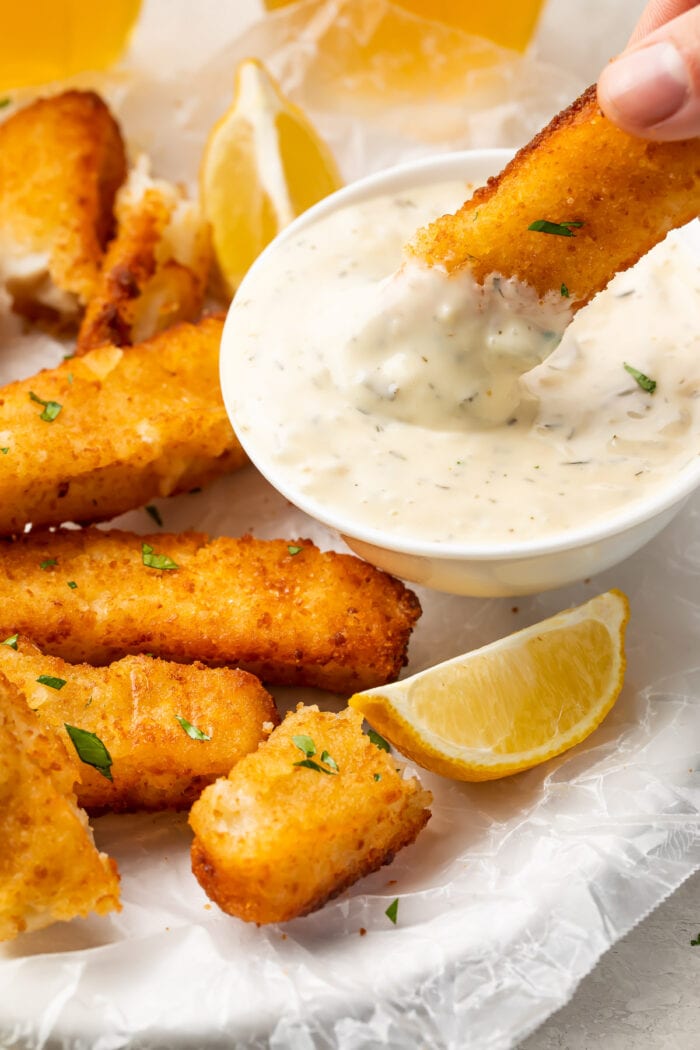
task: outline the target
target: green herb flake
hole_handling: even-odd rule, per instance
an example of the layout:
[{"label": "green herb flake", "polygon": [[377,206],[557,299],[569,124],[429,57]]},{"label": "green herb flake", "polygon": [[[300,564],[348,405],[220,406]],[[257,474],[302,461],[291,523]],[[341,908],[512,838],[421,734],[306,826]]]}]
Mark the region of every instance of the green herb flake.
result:
[{"label": "green herb flake", "polygon": [[142,543],[142,561],[145,566],[150,568],[169,571],[179,569],[179,565],[172,559],[168,556],[163,554],[156,554],[153,547],[146,543]]},{"label": "green herb flake", "polygon": [[39,417],[46,422],[51,422],[55,420],[61,411],[63,406],[59,403],[51,400],[47,401],[40,398],[33,391],[29,391],[29,399],[45,407]]},{"label": "green herb flake", "polygon": [[377,773],[374,773],[373,778],[375,782],[377,782],[381,780],[381,774]]},{"label": "green herb flake", "polygon": [[74,376],[72,372],[67,373],[67,380],[70,385],[72,385],[74,380]]},{"label": "green herb flake", "polygon": [[570,293],[568,288],[566,284],[562,282],[560,289],[561,296],[566,298],[570,298]]},{"label": "green herb flake", "polygon": [[699,932],[696,938],[690,940],[690,945],[693,946],[700,946],[700,932]]},{"label": "green herb flake", "polygon": [[67,681],[60,678],[48,675],[40,675],[36,680],[38,683],[59,691],[67,684]]},{"label": "green herb flake", "polygon": [[71,580],[72,581],[67,581],[67,586],[71,589],[77,589],[78,586],[76,582]]},{"label": "green herb flake", "polygon": [[176,720],[187,735],[194,740],[203,741],[207,741],[211,740],[211,735],[205,733],[200,729],[192,724],[186,719],[180,715],[176,715]]},{"label": "green herb flake", "polygon": [[1,449],[0,447],[0,451],[3,455],[7,455],[10,451],[9,447],[2,447]]},{"label": "green herb flake", "polygon": [[397,897],[388,907],[384,913],[395,926],[397,922],[397,917],[399,900]]},{"label": "green herb flake", "polygon": [[12,649],[17,650],[18,646],[18,633],[15,633],[0,643]]},{"label": "green herb flake", "polygon": [[11,97],[6,96],[1,98],[0,99],[0,109],[3,109],[10,105],[12,101]]},{"label": "green herb flake", "polygon": [[163,527],[163,522],[162,517],[158,508],[154,505],[147,505],[145,508],[146,513],[148,514],[159,527]]},{"label": "green herb flake", "polygon": [[634,378],[641,389],[650,394],[653,394],[657,385],[656,380],[649,377],[634,367],[625,362],[623,365],[624,369]]},{"label": "green herb flake", "polygon": [[391,752],[391,748],[389,744],[382,736],[372,729],[370,728],[367,734],[370,741],[378,748],[389,753]]},{"label": "green herb flake", "polygon": [[581,227],[585,224],[581,221],[570,221],[559,223],[554,222],[544,219],[539,219],[534,221],[528,226],[528,230],[531,231],[567,237],[573,237],[576,235],[571,231]]},{"label": "green herb flake", "polygon": [[325,749],[321,755],[321,761],[336,773],[340,771],[337,764],[335,761]]},{"label": "green herb flake", "polygon": [[47,558],[40,562],[40,569],[45,571],[54,566],[58,565],[57,559],[53,558]]},{"label": "green herb flake", "polygon": [[299,734],[292,737],[293,744],[305,755],[305,759],[292,763],[296,767],[304,767],[322,773],[329,775],[336,775],[338,772],[338,766],[326,750],[322,751],[321,762],[326,764],[322,766],[312,758],[316,753],[316,746],[313,740],[308,736],[303,734]]},{"label": "green herb flake", "polygon": [[64,722],[64,726],[79,757],[82,762],[93,767],[108,780],[113,781],[111,770],[112,764],[111,755],[102,741],[96,734],[68,724]]},{"label": "green herb flake", "polygon": [[314,741],[307,735],[300,734],[292,737],[292,741],[297,748],[302,751],[306,758],[313,757],[316,753],[316,749]]},{"label": "green herb flake", "polygon": [[294,556],[301,552],[303,548],[301,546],[293,545],[288,545],[287,547],[288,553],[292,556]]}]

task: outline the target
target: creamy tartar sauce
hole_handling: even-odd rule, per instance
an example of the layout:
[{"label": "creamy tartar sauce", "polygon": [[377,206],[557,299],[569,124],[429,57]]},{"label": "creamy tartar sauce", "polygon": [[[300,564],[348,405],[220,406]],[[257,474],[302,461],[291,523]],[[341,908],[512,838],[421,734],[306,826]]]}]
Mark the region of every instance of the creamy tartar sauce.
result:
[{"label": "creamy tartar sauce", "polygon": [[[673,236],[615,280],[565,328],[570,317],[565,297],[551,294],[543,305],[513,282],[493,274],[483,290],[466,274],[453,276],[402,260],[402,247],[418,226],[460,205],[468,190],[463,183],[440,183],[346,207],[281,243],[250,276],[235,309],[235,351],[244,363],[234,404],[234,422],[239,435],[255,429],[255,447],[277,474],[320,506],[365,528],[389,529],[394,536],[441,543],[495,544],[544,538],[604,518],[643,496],[700,454],[700,273],[696,257]],[[645,389],[625,365],[657,383],[653,393]],[[562,254],[561,284],[566,284],[566,255]]]}]

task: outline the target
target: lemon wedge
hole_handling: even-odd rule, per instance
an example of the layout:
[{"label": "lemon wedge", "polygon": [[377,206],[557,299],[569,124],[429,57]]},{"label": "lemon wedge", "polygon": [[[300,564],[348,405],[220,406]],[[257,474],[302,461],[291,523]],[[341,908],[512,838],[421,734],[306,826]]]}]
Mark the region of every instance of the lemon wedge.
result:
[{"label": "lemon wedge", "polygon": [[625,594],[613,589],[582,604],[479,649],[436,666],[397,683],[353,695],[348,705],[361,712],[368,722],[402,752],[423,767],[453,779],[475,781],[499,778],[530,768],[570,748],[588,736],[606,716],[621,691],[625,672],[624,635],[630,608]]},{"label": "lemon wedge", "polygon": [[300,109],[285,98],[277,84],[261,62],[250,59],[242,62],[237,69],[234,99],[230,108],[211,130],[204,151],[200,174],[200,185],[203,210],[211,226],[214,249],[221,273],[230,293],[234,292],[251,263],[280,230],[313,204],[340,187],[341,181],[333,156]]}]

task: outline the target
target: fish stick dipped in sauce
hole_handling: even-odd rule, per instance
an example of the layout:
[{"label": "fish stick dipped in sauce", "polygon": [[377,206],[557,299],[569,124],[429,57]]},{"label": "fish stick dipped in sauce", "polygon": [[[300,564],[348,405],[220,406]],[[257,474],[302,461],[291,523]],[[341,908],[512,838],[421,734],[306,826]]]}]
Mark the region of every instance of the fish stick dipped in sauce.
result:
[{"label": "fish stick dipped in sauce", "polygon": [[556,347],[571,318],[620,272],[628,269],[673,229],[686,224],[700,213],[700,138],[669,142],[648,141],[627,134],[602,115],[594,84],[524,147],[498,176],[490,178],[456,213],[444,215],[418,231],[407,245],[404,279],[420,288],[438,288],[444,274],[454,286],[451,294],[470,304],[473,332],[462,332],[474,347],[468,358],[477,371],[471,410],[479,418],[502,422],[516,408],[519,390],[512,380],[546,358]]},{"label": "fish stick dipped in sauce", "polygon": [[61,737],[76,766],[78,803],[90,812],[177,809],[187,808],[206,785],[228,772],[246,754],[254,751],[279,721],[274,701],[254,676],[236,669],[177,664],[146,656],[127,656],[105,667],[69,663],[45,653],[22,637],[12,636],[0,648],[0,672],[21,691],[43,727]]}]

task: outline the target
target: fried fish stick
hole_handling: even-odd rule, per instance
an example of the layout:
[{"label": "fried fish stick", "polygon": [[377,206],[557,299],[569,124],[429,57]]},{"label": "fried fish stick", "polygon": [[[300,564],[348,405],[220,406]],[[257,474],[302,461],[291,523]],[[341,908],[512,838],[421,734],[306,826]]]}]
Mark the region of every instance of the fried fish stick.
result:
[{"label": "fried fish stick", "polygon": [[127,352],[115,347],[105,347],[0,389],[0,445],[0,535],[18,532],[30,521],[34,526],[103,520],[144,504],[151,498],[186,491],[243,465],[247,459],[233,432],[218,391],[218,349],[222,320],[211,316],[195,326],[183,323]]},{"label": "fried fish stick", "polygon": [[75,663],[105,664],[128,653],[151,653],[169,659],[241,666],[269,683],[314,686],[349,693],[394,679],[405,662],[409,635],[421,611],[417,598],[398,581],[355,557],[320,551],[308,540],[211,539],[200,533],[142,536],[115,530],[85,529],[26,535],[0,545],[0,638],[19,631],[47,651]]},{"label": "fried fish stick", "polygon": [[107,344],[123,346],[141,342],[182,320],[195,320],[201,312],[211,260],[209,229],[196,203],[187,199],[177,187],[164,181],[150,179],[146,160],[141,158],[118,195],[115,209],[118,223],[117,233],[107,249],[95,295],[89,302],[78,336],[76,354]]},{"label": "fried fish stick", "polygon": [[[618,273],[628,268],[671,230],[692,220],[700,212],[700,138],[673,142],[653,142],[635,138],[620,130],[602,115],[593,86],[557,117],[514,157],[498,177],[489,179],[455,215],[446,215],[419,231],[407,248],[408,255],[451,272],[467,265],[480,285],[493,273],[516,278],[534,288],[541,299],[549,292],[566,295],[572,313],[584,305]],[[558,232],[531,230],[531,223],[551,223]]]},{"label": "fried fish stick", "polygon": [[[253,675],[237,670],[171,663],[146,656],[128,656],[104,668],[70,664],[44,653],[24,639],[17,639],[17,648],[0,644],[0,672],[21,691],[43,725],[61,736],[76,765],[80,781],[75,788],[79,804],[92,812],[175,809],[187,808],[206,785],[225,774],[246,754],[253,751],[279,721],[273,699]],[[81,761],[64,728],[66,723],[97,736],[111,757],[111,780],[89,764]]]},{"label": "fried fish stick", "polygon": [[95,292],[104,248],[113,229],[113,202],[126,173],[125,149],[118,126],[104,102],[94,92],[70,91],[34,102],[0,124],[0,274],[14,300],[14,309],[29,316],[73,317]]},{"label": "fried fish stick", "polygon": [[206,789],[191,811],[189,820],[195,834],[191,852],[193,872],[209,897],[230,915],[259,924],[282,922],[313,912],[362,877],[391,862],[397,851],[413,842],[430,817],[431,794],[423,789],[416,778],[404,779],[391,755],[375,746],[362,731],[362,716],[348,708],[338,715],[299,705],[259,749],[241,761],[228,776]]},{"label": "fried fish stick", "polygon": [[42,928],[56,921],[66,921],[93,911],[102,914],[119,909],[119,878],[114,861],[96,850],[85,813],[78,808],[73,790],[75,767],[59,737],[41,724],[17,689],[0,674],[0,873],[0,940],[8,940],[23,932]]}]

